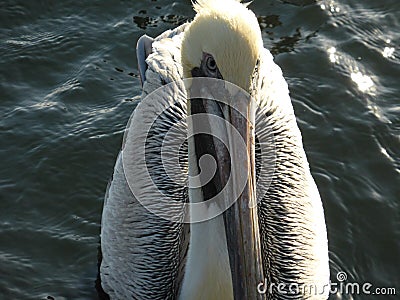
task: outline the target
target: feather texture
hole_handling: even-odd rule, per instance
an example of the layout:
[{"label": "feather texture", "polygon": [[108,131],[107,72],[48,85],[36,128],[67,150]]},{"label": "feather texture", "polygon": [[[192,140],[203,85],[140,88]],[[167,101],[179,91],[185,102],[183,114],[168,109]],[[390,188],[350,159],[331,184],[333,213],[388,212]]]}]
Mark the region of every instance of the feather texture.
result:
[{"label": "feather texture", "polygon": [[[257,190],[262,197],[258,206],[264,270],[268,283],[280,284],[315,285],[321,292],[323,286],[328,284],[329,274],[326,228],[321,200],[316,186],[312,178],[286,84],[280,68],[275,64],[269,51],[263,48],[259,52],[259,70],[252,87],[258,105],[255,130],[257,141],[256,150]],[[117,160],[112,181],[105,200],[102,219],[101,240],[103,259],[100,272],[103,289],[114,299],[174,299],[178,296],[185,273],[186,259],[189,242],[189,225],[165,220],[151,213],[138,202],[129,187],[124,168],[129,168],[137,186],[143,189],[142,195],[153,205],[158,205],[141,181],[143,170],[132,165],[123,164],[121,153]],[[174,30],[165,32],[154,40],[151,53],[146,60],[148,67],[143,88],[142,99],[161,86],[174,81],[181,83],[186,65],[191,61],[184,58],[181,64],[181,47],[185,47],[185,35],[191,24],[185,24]],[[168,110],[152,125],[148,145],[147,168],[157,185],[176,203],[175,212],[183,220],[185,213],[181,206],[189,200],[185,186],[177,186],[167,180],[160,159],[160,148],[165,134],[173,124],[186,117],[186,103],[172,93],[169,99],[159,100],[173,103]],[[322,294],[278,294],[276,289],[267,292],[267,299],[327,299],[328,291],[327,286]],[[149,134],[143,130],[153,112],[150,108],[144,115],[133,115],[131,126],[137,139],[146,138]],[[268,136],[272,133],[274,138],[275,168],[264,174],[260,171],[267,163],[261,152],[265,149],[271,149]],[[195,3],[196,12],[203,14],[211,13],[219,1],[200,0]],[[187,179],[187,148],[183,147],[180,153],[182,183]],[[222,2],[237,5],[243,6],[239,1],[227,0]],[[185,135],[186,128],[182,128],[181,134]],[[122,151],[128,151],[126,143]]]}]

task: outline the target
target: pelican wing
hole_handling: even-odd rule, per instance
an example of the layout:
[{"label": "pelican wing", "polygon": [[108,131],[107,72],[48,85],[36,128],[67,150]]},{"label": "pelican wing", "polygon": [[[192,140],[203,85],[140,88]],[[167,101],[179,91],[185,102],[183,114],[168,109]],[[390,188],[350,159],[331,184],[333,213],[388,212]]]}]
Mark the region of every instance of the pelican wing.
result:
[{"label": "pelican wing", "polygon": [[[123,154],[128,152],[136,154],[136,149],[126,149],[135,145],[125,143],[115,165],[113,177],[106,195],[102,217],[101,239],[102,261],[100,269],[101,284],[104,290],[111,298],[120,299],[174,299],[182,279],[182,270],[184,265],[188,242],[188,226],[178,222],[174,222],[163,219],[149,211],[137,198],[132,190],[141,191],[151,198],[150,186],[141,183],[143,177],[142,168],[132,167],[129,159],[125,160]],[[176,211],[183,216],[182,204],[187,202],[187,192],[184,186],[177,186],[164,180],[164,171],[159,156],[162,139],[168,129],[169,125],[182,118],[186,111],[183,107],[172,106],[169,111],[168,118],[161,118],[152,126],[152,132],[148,132],[144,129],[146,120],[140,122],[140,117],[152,116],[152,110],[140,115],[134,114],[130,124],[130,130],[134,132],[136,137],[148,140],[148,149],[151,154],[145,166],[156,184],[160,184],[163,193],[167,193],[171,201],[176,201]],[[152,43],[151,54],[147,48],[146,70],[144,78],[142,99],[162,85],[177,80],[181,80],[182,72],[180,65],[180,42],[185,25],[171,31],[167,31],[155,39]],[[157,205],[157,199],[146,199],[154,202],[149,205]],[[182,181],[186,180],[187,174],[182,172]],[[187,165],[187,161],[183,160],[180,164]]]},{"label": "pelican wing", "polygon": [[150,37],[146,35],[144,35],[138,40],[136,50],[139,73],[142,86],[143,86],[143,84],[146,80],[145,73],[147,69],[147,65],[146,60],[148,56],[152,53],[152,44],[154,40]]},{"label": "pelican wing", "polygon": [[[322,204],[318,191],[310,172],[309,165],[303,147],[301,134],[297,125],[287,86],[281,70],[273,61],[272,55],[265,48],[260,61],[257,100],[259,105],[256,115],[256,135],[260,144],[256,148],[256,168],[258,172],[257,191],[262,197],[258,208],[264,269],[268,284],[285,284],[286,289],[293,283],[300,287],[311,286],[317,287],[319,294],[315,295],[315,289],[308,294],[302,295],[302,292],[291,294],[277,293],[276,287],[269,294],[274,299],[293,299],[297,297],[317,299],[326,299],[328,295],[329,274],[327,240],[326,229]],[[266,143],[271,141],[267,137],[273,134],[273,149]],[[269,155],[274,156],[274,165],[268,162]],[[269,153],[261,153],[265,149]],[[263,168],[268,168],[263,174]]]}]

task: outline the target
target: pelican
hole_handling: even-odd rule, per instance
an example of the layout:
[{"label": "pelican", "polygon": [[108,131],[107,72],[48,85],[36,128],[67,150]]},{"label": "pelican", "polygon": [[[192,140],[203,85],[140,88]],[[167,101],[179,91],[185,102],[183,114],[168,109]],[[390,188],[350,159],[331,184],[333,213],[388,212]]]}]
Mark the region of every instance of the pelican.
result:
[{"label": "pelican", "polygon": [[[255,14],[238,0],[198,0],[193,4],[196,14],[193,21],[163,33],[154,39],[144,36],[137,43],[138,64],[143,88],[142,99],[164,86],[174,82],[178,88],[184,79],[202,78],[228,82],[248,93],[258,106],[251,110],[250,102],[241,106],[250,116],[249,121],[227,105],[214,100],[188,97],[174,104],[174,91],[154,100],[153,105],[143,108],[141,102],[135,110],[130,125],[136,144],[151,135],[147,142],[146,162],[136,159],[140,149],[125,143],[117,159],[113,175],[106,194],[102,216],[100,277],[103,290],[112,299],[327,299],[329,290],[328,243],[322,203],[303,148],[301,134],[297,125],[287,86],[280,68],[275,64],[269,51],[264,48],[260,29]],[[202,112],[217,118],[214,124],[212,117],[204,119],[209,129],[232,143],[233,134],[226,124],[232,124],[243,138],[245,147],[242,152],[233,146],[233,153],[227,154],[220,142],[206,134],[189,136],[186,145],[175,153],[167,153],[168,157],[180,156],[179,177],[184,182],[188,177],[204,171],[200,156],[211,155],[215,158],[215,176],[204,186],[197,188],[176,185],[168,178],[159,158],[159,150],[169,127],[188,116],[194,116]],[[201,213],[211,217],[198,221],[196,208],[184,209],[185,204],[201,204],[220,191],[227,182],[227,172],[241,172],[247,174],[244,189],[235,202],[228,205],[218,214],[213,214],[219,206],[215,203],[204,205]],[[151,174],[151,178],[161,186],[162,193],[171,199],[171,211],[178,217],[173,220],[161,217],[144,204],[163,210],[144,178],[144,168]],[[265,163],[257,150],[270,132],[273,137],[274,160],[268,180],[259,171]],[[155,108],[163,101],[171,104],[166,115],[149,124]],[[235,192],[229,190],[222,192],[222,201],[229,201]],[[202,124],[194,121],[182,128],[189,131]],[[263,195],[256,205],[249,205],[250,201],[256,199],[256,195]],[[239,176],[234,175],[233,181],[237,182]],[[230,154],[234,163],[229,165]],[[152,125],[150,132],[144,127]]]}]

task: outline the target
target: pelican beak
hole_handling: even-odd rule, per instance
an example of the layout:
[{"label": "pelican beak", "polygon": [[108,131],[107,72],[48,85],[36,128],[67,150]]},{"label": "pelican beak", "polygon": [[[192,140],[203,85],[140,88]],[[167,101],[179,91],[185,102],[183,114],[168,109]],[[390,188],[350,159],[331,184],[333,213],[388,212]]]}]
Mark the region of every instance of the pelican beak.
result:
[{"label": "pelican beak", "polygon": [[[231,270],[234,299],[262,299],[263,295],[257,292],[257,285],[263,281],[263,270],[256,197],[255,156],[254,111],[251,99],[235,99],[236,109],[230,106],[224,106],[224,118],[232,125],[227,131],[230,144],[231,168],[231,175],[233,178],[233,183],[231,191],[227,191],[234,200],[237,199],[223,214],[224,219],[227,245]],[[236,129],[239,133],[241,140],[239,142],[233,133]],[[225,157],[217,157],[217,161],[226,161]],[[226,176],[222,167],[219,174]],[[245,147],[239,147],[242,142]],[[243,191],[240,187],[244,185]]]},{"label": "pelican beak", "polygon": [[241,97],[237,95],[232,97],[232,103],[235,103],[234,107],[229,104],[207,99],[197,99],[191,100],[189,114],[205,113],[208,117],[207,125],[212,133],[212,137],[201,135],[194,137],[196,153],[197,158],[205,154],[212,154],[216,160],[217,170],[212,180],[202,187],[205,200],[216,194],[221,194],[222,203],[218,204],[224,207],[223,215],[232,281],[234,299],[263,299],[264,295],[258,293],[257,287],[260,282],[264,282],[256,198],[255,189],[255,145],[254,122],[255,116],[253,101],[248,97]]}]

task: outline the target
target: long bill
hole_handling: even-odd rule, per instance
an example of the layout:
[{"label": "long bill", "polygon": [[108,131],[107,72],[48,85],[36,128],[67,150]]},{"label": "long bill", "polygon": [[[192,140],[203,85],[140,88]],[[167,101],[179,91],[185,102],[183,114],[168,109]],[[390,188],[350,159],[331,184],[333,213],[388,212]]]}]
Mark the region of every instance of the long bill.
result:
[{"label": "long bill", "polygon": [[[233,179],[232,191],[228,191],[236,200],[225,212],[223,216],[224,218],[228,251],[232,277],[234,299],[263,299],[264,296],[258,292],[257,287],[260,282],[264,282],[263,269],[256,197],[255,156],[254,109],[251,99],[235,99],[238,110],[230,106],[224,106],[224,117],[232,126],[227,131],[230,145],[231,165],[231,175]],[[236,129],[240,135],[242,141],[237,141],[233,133]],[[244,190],[239,190],[241,181],[245,181]],[[241,142],[245,144],[245,151],[239,146]],[[217,161],[225,159],[222,157],[218,157],[218,150],[217,153]]]},{"label": "long bill", "polygon": [[[223,219],[232,281],[234,300],[249,299],[264,299],[265,295],[259,293],[257,288],[260,283],[264,283],[264,278],[256,198],[255,157],[255,134],[254,130],[255,118],[255,108],[254,99],[247,93],[230,84],[220,80],[201,78],[190,81],[188,93],[191,99],[188,106],[188,112],[193,118],[189,126],[192,130],[195,156],[199,158],[206,154],[210,154],[216,159],[216,173],[210,181],[200,179],[203,199],[219,199],[207,205],[218,206],[223,215]],[[198,170],[203,169],[198,166]]]},{"label": "long bill", "polygon": [[259,293],[257,287],[264,279],[255,188],[256,184],[255,173],[255,141],[254,124],[255,114],[252,100],[248,97],[238,97],[233,96],[231,100],[235,107],[230,106],[228,101],[224,103],[213,100],[197,98],[191,100],[190,111],[192,115],[201,114],[207,115],[202,120],[193,122],[193,128],[199,132],[199,127],[207,127],[205,131],[212,132],[212,136],[196,135],[194,139],[197,158],[210,153],[215,157],[217,166],[217,173],[211,181],[201,188],[206,199],[219,193],[223,202],[218,205],[223,208],[223,216],[232,282],[234,299],[238,300],[247,299],[264,299],[264,295]]}]

